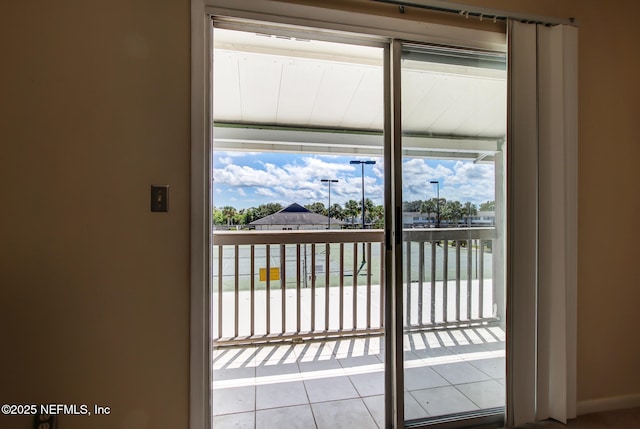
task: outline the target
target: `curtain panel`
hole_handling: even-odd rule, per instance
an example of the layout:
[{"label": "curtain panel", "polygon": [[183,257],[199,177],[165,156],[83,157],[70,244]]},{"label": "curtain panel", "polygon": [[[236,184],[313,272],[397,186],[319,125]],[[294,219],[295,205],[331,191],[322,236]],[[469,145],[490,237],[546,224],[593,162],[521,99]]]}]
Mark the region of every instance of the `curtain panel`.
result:
[{"label": "curtain panel", "polygon": [[508,240],[510,251],[508,259],[508,321],[511,334],[508,344],[508,395],[507,422],[510,427],[550,418],[565,422],[576,415],[577,207],[577,57],[578,29],[564,25],[548,26],[510,21],[508,27],[509,49],[508,172]]}]

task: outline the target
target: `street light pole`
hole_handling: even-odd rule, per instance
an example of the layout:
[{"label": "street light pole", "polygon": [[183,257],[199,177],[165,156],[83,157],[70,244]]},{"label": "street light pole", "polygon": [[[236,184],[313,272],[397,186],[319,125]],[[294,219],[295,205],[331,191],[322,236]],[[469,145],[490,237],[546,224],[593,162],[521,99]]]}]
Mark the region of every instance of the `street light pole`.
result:
[{"label": "street light pole", "polygon": [[440,226],[440,207],[439,188],[439,181],[431,181],[428,183],[432,184],[436,184],[437,186],[437,199],[436,203],[437,215],[437,228],[441,227]]},{"label": "street light pole", "polygon": [[365,161],[356,160],[352,160],[349,164],[360,164],[361,166],[362,188],[362,229],[365,229],[365,203],[364,182],[364,166],[365,164],[370,165],[376,164],[376,161],[371,160]]},{"label": "street light pole", "polygon": [[330,231],[330,222],[331,196],[331,183],[336,183],[339,181],[336,179],[321,179],[321,182],[327,182],[328,184],[328,207],[327,211],[328,223],[328,228]]},{"label": "street light pole", "polygon": [[[376,161],[372,160],[363,161],[359,160],[353,160],[349,162],[356,165],[361,164],[362,190],[362,229],[365,229],[365,203],[364,182],[364,164],[371,165],[376,164]],[[365,244],[363,240],[362,247],[362,251],[363,257],[361,265],[358,272],[363,268],[366,262],[365,253]]]}]

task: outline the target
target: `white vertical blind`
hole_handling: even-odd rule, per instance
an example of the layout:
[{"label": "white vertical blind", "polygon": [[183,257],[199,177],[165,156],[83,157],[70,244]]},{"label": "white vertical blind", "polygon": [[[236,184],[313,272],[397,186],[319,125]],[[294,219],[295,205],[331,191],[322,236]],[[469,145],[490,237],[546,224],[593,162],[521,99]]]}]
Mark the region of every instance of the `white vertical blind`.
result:
[{"label": "white vertical blind", "polygon": [[510,82],[509,133],[511,170],[509,191],[511,215],[510,242],[511,248],[509,321],[512,330],[508,364],[510,373],[508,421],[511,426],[551,418],[564,422],[576,415],[576,368],[577,210],[577,29],[570,26],[549,27],[512,21],[509,26],[509,74]]},{"label": "white vertical blind", "polygon": [[551,418],[565,422],[569,418],[575,417],[575,384],[576,300],[577,205],[577,28],[569,26],[544,27],[538,26],[539,155],[540,169],[539,192],[539,213],[540,243],[538,332],[539,337],[538,364],[538,419]]},{"label": "white vertical blind", "polygon": [[508,244],[509,254],[507,258],[508,270],[507,315],[509,337],[508,341],[507,376],[508,387],[507,416],[509,425],[520,425],[535,420],[535,364],[537,261],[537,207],[538,153],[536,53],[536,27],[512,22],[509,28],[509,38],[508,83],[509,87],[508,128],[507,197],[508,211]]}]

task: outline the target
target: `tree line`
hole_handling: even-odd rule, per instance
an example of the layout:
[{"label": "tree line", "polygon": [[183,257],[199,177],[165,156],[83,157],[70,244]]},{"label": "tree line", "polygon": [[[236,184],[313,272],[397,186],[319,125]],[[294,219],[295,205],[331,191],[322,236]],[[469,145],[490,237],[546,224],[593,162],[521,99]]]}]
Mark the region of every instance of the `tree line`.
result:
[{"label": "tree line", "polygon": [[440,219],[446,221],[452,221],[456,223],[460,220],[472,216],[476,216],[479,211],[495,211],[495,201],[489,201],[480,204],[479,210],[475,204],[470,202],[462,203],[458,201],[448,201],[443,198],[432,198],[428,200],[417,200],[403,203],[403,212],[413,212],[426,213],[428,217],[437,216],[439,211]]},{"label": "tree line", "polygon": [[[215,225],[247,225],[254,221],[277,212],[284,208],[280,203],[268,203],[254,207],[243,209],[237,209],[231,206],[226,206],[218,208],[214,207],[213,214],[213,220]],[[329,209],[321,202],[316,202],[303,206],[312,212],[316,213],[353,224],[357,225],[361,224],[362,212],[362,201],[348,200],[343,206],[337,203],[331,205]],[[365,223],[370,224],[374,228],[382,228],[384,224],[384,210],[382,205],[375,205],[372,200],[367,198],[365,201]]]},{"label": "tree line", "polygon": [[[417,200],[403,203],[403,211],[425,213],[430,218],[436,216],[439,208],[441,220],[456,222],[469,216],[475,216],[478,212],[478,208],[475,204],[468,202],[464,204],[458,201],[448,201],[444,198],[432,198],[428,200]],[[239,209],[229,206],[213,209],[213,220],[215,225],[247,225],[254,221],[282,210],[284,207],[278,203],[268,203],[254,207]],[[360,225],[362,217],[362,201],[349,200],[342,205],[334,202],[329,209],[321,202],[316,202],[303,206],[310,211],[355,225]],[[373,228],[382,228],[384,224],[384,210],[382,205],[376,205],[368,197],[365,201],[365,223]],[[479,205],[479,211],[495,211],[495,201],[488,201]]]}]

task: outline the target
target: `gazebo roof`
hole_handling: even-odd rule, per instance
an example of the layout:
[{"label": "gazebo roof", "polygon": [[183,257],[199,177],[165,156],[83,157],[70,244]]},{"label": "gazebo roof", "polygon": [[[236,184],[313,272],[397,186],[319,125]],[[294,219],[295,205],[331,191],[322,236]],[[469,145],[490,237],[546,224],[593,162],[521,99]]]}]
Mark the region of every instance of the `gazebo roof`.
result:
[{"label": "gazebo roof", "polygon": [[[254,221],[249,224],[252,225],[323,225],[328,223],[328,217],[320,214],[314,213],[302,206],[296,203],[290,205],[275,213]],[[331,223],[336,224],[342,224],[343,222],[332,218]]]}]

